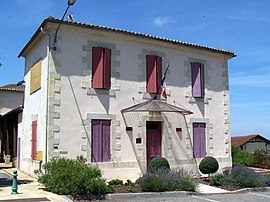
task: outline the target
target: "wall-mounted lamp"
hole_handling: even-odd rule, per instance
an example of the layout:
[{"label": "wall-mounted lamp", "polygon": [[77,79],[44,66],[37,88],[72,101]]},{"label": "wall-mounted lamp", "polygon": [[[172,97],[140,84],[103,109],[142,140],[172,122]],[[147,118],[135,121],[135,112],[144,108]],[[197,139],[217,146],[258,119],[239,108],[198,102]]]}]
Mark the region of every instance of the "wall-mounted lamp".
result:
[{"label": "wall-mounted lamp", "polygon": [[54,50],[56,50],[57,35],[60,27],[65,16],[70,6],[75,5],[73,4],[77,1],[75,0],[68,0],[67,5],[68,3],[68,5],[62,17],[61,22],[59,22],[59,24],[56,30],[54,38],[54,44],[55,42],[54,46]]}]

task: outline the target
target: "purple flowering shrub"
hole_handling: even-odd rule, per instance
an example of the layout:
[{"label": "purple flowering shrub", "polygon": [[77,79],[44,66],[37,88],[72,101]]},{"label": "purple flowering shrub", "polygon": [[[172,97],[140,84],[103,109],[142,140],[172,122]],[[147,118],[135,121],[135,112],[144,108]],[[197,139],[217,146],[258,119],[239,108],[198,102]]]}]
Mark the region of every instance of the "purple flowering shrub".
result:
[{"label": "purple flowering shrub", "polygon": [[265,185],[264,180],[261,174],[257,174],[254,170],[247,168],[249,167],[239,166],[235,166],[224,172],[224,178],[223,185],[238,187],[242,188],[253,187],[258,187],[263,186]]},{"label": "purple flowering shrub", "polygon": [[155,170],[157,171],[154,173],[148,173],[144,175],[136,181],[140,184],[142,191],[156,192],[171,191],[181,191],[179,190],[188,191],[194,191],[197,187],[197,180],[192,178],[192,175],[186,172],[182,169],[173,169],[168,172],[168,170],[166,169]]}]

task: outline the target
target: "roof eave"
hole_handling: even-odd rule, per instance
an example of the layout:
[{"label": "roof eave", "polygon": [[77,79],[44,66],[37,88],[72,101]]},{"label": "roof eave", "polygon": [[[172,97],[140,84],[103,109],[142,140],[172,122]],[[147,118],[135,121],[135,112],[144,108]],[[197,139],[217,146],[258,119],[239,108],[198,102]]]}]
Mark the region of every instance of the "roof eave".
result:
[{"label": "roof eave", "polygon": [[41,28],[45,26],[48,22],[65,24],[68,25],[80,27],[96,29],[109,31],[112,32],[117,32],[134,36],[144,38],[155,40],[162,41],[169,43],[188,47],[202,50],[221,54],[226,56],[227,59],[230,59],[236,57],[236,54],[232,51],[214,48],[197,44],[189,43],[171,39],[154,36],[151,35],[134,32],[119,29],[96,25],[81,23],[62,20],[50,16],[44,19],[44,20],[39,27],[25,46],[19,54],[18,57],[24,56],[25,53],[29,47],[34,41],[41,31]]}]

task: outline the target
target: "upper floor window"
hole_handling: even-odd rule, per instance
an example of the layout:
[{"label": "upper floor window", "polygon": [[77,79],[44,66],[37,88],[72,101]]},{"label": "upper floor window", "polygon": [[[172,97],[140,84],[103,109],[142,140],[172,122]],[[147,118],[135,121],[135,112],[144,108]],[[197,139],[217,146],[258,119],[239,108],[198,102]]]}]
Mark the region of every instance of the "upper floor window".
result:
[{"label": "upper floor window", "polygon": [[110,89],[111,81],[111,50],[107,48],[97,47],[92,47],[92,88],[103,89]]},{"label": "upper floor window", "polygon": [[146,55],[146,92],[149,93],[161,93],[161,88],[162,70],[162,58],[158,56],[150,55]]},{"label": "upper floor window", "polygon": [[41,76],[42,60],[40,60],[32,66],[30,72],[30,94],[32,94],[37,91],[41,88]]},{"label": "upper floor window", "polygon": [[191,62],[191,68],[192,86],[192,96],[196,98],[203,98],[204,96],[204,65],[202,63],[196,62]]}]

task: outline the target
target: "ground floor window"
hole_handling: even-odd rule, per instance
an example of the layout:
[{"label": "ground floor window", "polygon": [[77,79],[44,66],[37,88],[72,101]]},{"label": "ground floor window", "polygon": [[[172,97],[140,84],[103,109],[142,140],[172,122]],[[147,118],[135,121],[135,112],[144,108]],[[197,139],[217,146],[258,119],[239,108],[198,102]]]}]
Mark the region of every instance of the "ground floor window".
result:
[{"label": "ground floor window", "polygon": [[32,143],[32,150],[31,154],[32,160],[36,160],[37,146],[37,121],[32,121],[32,141],[31,139]]},{"label": "ground floor window", "polygon": [[91,136],[91,162],[109,162],[111,157],[110,152],[110,131],[111,121],[109,120],[101,120],[93,119],[91,123],[92,123]]},{"label": "ground floor window", "polygon": [[193,157],[196,158],[202,158],[206,156],[206,139],[205,137],[206,123],[193,123]]}]

